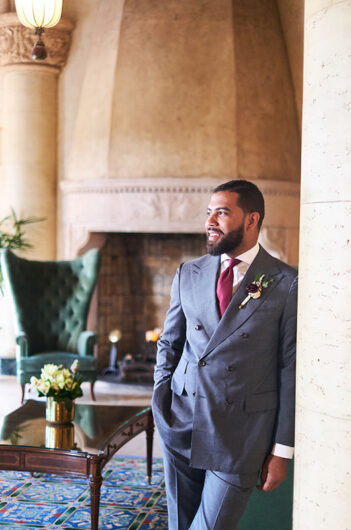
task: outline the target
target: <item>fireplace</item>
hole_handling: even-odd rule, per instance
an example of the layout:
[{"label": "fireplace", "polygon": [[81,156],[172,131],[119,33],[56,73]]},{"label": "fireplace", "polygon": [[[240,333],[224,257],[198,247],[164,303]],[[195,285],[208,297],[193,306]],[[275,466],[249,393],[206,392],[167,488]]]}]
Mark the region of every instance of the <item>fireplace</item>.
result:
[{"label": "fireplace", "polygon": [[[202,255],[205,251],[204,225],[206,210],[211,192],[219,182],[217,178],[164,178],[123,179],[119,178],[76,180],[68,180],[60,182],[61,196],[60,208],[62,221],[59,254],[63,259],[70,259],[95,246],[102,251],[102,266],[97,292],[93,297],[87,328],[99,333],[98,356],[100,369],[108,366],[110,346],[108,335],[110,331],[117,328],[122,332],[122,339],[117,343],[119,361],[126,355],[152,357],[155,351],[155,345],[145,343],[145,332],[156,327],[162,327],[168,306],[172,279],[178,265],[183,261]],[[259,241],[274,255],[293,265],[298,263],[298,231],[299,187],[298,183],[268,180],[254,180],[265,196],[266,206],[266,216]]]},{"label": "fireplace", "polygon": [[[98,337],[99,365],[100,369],[108,366],[110,349],[108,337],[111,330],[119,329],[122,335],[117,345],[119,366],[124,358],[136,360],[153,363],[156,345],[145,341],[145,331],[162,327],[169,304],[171,284],[178,265],[183,261],[202,255],[205,251],[205,236],[201,234],[186,234],[108,233],[106,237],[106,244],[101,248],[102,258],[101,269],[98,285]],[[137,373],[131,374],[128,365],[121,376],[128,380],[146,380],[150,379],[147,373],[152,371],[152,367],[147,371],[147,365],[136,367]]]}]

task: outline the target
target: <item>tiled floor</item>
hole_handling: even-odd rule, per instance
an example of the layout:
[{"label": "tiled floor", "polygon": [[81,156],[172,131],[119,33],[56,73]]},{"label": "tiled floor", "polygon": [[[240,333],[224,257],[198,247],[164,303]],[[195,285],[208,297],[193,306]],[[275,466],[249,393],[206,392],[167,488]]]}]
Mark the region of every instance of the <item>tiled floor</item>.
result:
[{"label": "tiled floor", "polygon": [[[109,405],[124,405],[128,404],[133,405],[148,405],[151,403],[152,387],[139,384],[132,385],[128,384],[112,383],[104,381],[97,381],[94,388],[97,403]],[[0,375],[0,416],[9,413],[20,406],[21,390],[16,380],[16,376],[6,376]],[[120,449],[119,454],[138,456],[145,456],[146,446],[145,433],[141,433]],[[82,398],[77,399],[77,403],[90,403],[89,384],[83,384],[83,390],[84,394]],[[162,456],[158,434],[155,430],[154,449],[153,453],[156,458]],[[35,399],[35,393],[26,391],[26,398]]]}]

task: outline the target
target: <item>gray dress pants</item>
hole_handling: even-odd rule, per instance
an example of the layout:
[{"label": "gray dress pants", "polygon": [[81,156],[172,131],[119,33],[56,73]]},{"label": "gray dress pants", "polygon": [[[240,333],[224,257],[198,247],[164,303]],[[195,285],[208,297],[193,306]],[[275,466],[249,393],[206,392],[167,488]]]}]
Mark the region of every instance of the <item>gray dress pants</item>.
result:
[{"label": "gray dress pants", "polygon": [[235,530],[238,522],[244,511],[249,498],[257,481],[257,476],[251,478],[249,487],[243,487],[237,484],[236,475],[220,472],[189,467],[187,458],[172,450],[163,444],[164,463],[168,512],[168,530]]}]

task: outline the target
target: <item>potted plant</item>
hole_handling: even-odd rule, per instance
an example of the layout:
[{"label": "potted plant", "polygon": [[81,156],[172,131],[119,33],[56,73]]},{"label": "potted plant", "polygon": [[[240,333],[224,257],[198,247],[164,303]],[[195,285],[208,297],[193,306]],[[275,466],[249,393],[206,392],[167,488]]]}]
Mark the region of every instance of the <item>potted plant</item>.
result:
[{"label": "potted plant", "polygon": [[[12,250],[23,250],[31,248],[33,246],[27,241],[24,230],[24,226],[30,224],[42,221],[42,218],[30,217],[22,219],[18,219],[13,209],[11,209],[11,214],[1,219],[0,220],[0,249],[6,248]],[[3,279],[0,268],[0,289],[2,293],[2,285]]]},{"label": "potted plant", "polygon": [[69,370],[62,365],[46,364],[41,370],[41,375],[39,379],[33,376],[31,378],[31,382],[30,387],[36,389],[39,396],[46,397],[46,420],[53,423],[67,423],[72,421],[74,417],[74,400],[83,395],[81,387],[82,379],[78,374],[79,361],[75,360]]}]

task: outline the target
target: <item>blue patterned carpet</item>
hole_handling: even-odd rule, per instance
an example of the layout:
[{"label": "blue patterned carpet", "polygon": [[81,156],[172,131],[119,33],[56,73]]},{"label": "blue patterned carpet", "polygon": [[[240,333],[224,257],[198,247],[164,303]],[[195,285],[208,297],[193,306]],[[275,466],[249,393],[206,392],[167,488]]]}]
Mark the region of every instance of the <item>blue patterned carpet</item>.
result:
[{"label": "blue patterned carpet", "polygon": [[[43,474],[35,474],[34,478],[27,473],[0,471],[0,528],[33,530],[42,529],[49,530],[61,528],[68,529],[90,529],[90,493],[87,479],[74,479],[63,476]],[[152,485],[148,485],[146,475],[146,464],[144,458],[115,456],[104,469],[101,493],[99,529],[103,530],[124,529],[134,530],[167,529],[167,512],[163,474],[162,459],[153,459]]]}]

